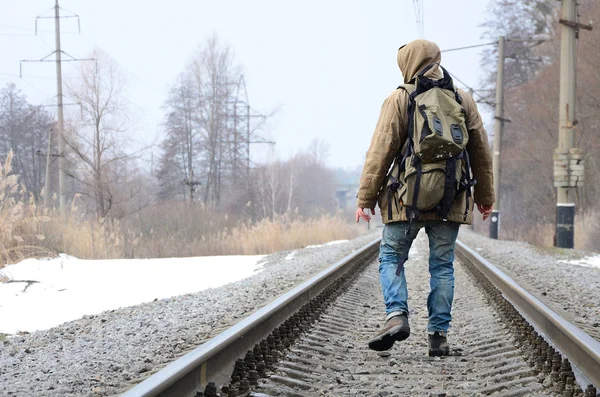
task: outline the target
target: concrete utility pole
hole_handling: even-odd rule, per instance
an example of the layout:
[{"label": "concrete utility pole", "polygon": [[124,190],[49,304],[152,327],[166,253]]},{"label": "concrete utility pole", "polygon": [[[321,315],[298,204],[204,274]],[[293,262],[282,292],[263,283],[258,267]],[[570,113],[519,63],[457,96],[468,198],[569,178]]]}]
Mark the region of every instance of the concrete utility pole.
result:
[{"label": "concrete utility pole", "polygon": [[499,192],[500,184],[500,162],[501,142],[504,119],[504,62],[505,56],[504,52],[505,44],[505,36],[500,36],[498,42],[498,64],[496,88],[495,122],[494,131],[493,174],[495,197],[495,201],[490,219],[490,238],[497,239],[499,234],[500,214],[499,208],[500,208]]},{"label": "concrete utility pole", "polygon": [[[79,15],[72,15],[60,16],[60,9],[58,0],[55,0],[54,12],[54,16],[38,16],[35,20],[35,33],[38,34],[38,20],[45,19],[55,19],[55,38],[56,48],[53,52],[38,60],[20,60],[20,76],[22,77],[22,71],[23,63],[36,62],[56,62],[57,86],[57,106],[58,116],[57,131],[59,152],[57,156],[59,157],[59,205],[61,216],[65,215],[66,199],[66,161],[64,156],[65,148],[65,143],[63,130],[64,126],[64,119],[63,110],[65,105],[72,105],[70,104],[64,104],[62,90],[62,62],[96,61],[93,58],[81,59],[74,58],[61,50],[60,37],[60,18],[76,18],[78,21],[78,26],[80,29],[79,19]],[[49,182],[47,181],[45,186],[48,186],[47,192],[49,195]],[[48,59],[55,53],[55,60]],[[45,197],[45,205],[50,205],[46,197]],[[62,59],[63,54],[70,58]]]},{"label": "concrete utility pole", "polygon": [[554,184],[557,189],[557,197],[555,246],[563,248],[574,248],[574,228],[576,188],[582,186],[584,177],[583,150],[575,147],[575,126],[577,122],[575,118],[576,90],[576,41],[580,29],[592,30],[591,26],[578,23],[577,18],[577,7],[576,0],[562,0],[561,35],[560,93],[559,102],[559,142],[554,154]]},{"label": "concrete utility pole", "polygon": [[58,132],[58,147],[60,156],[59,159],[59,208],[61,216],[65,216],[66,198],[66,189],[65,185],[66,181],[66,163],[64,155],[65,151],[65,145],[63,128],[64,128],[63,102],[62,83],[62,70],[60,38],[60,14],[58,0],[55,0],[55,30],[56,52],[55,50],[56,60],[57,90]]}]

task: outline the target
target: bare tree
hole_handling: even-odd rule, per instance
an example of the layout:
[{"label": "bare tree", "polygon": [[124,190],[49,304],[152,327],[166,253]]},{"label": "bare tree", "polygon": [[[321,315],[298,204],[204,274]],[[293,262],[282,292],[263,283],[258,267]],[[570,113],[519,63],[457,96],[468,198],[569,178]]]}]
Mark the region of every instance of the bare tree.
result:
[{"label": "bare tree", "polygon": [[199,136],[198,127],[195,122],[197,101],[190,73],[182,73],[175,84],[171,89],[165,107],[167,112],[164,125],[166,136],[162,143],[161,148],[163,152],[160,161],[158,177],[161,186],[160,193],[161,198],[180,197],[188,197],[190,202],[193,201],[193,194],[197,183],[194,176],[194,168],[198,169],[199,151]]},{"label": "bare tree", "polygon": [[[505,53],[505,85],[509,88],[523,84],[533,79],[538,71],[551,63],[556,51],[548,42],[554,34],[554,26],[558,2],[554,0],[499,0],[501,1],[490,2],[487,20],[483,23],[484,31],[483,38],[495,42],[501,34],[507,38]],[[487,72],[483,82],[485,86],[493,89],[496,80],[497,46],[485,48],[482,53],[481,64]],[[493,102],[495,91],[488,92],[489,102]]]},{"label": "bare tree", "polygon": [[233,94],[234,84],[238,82],[240,74],[240,67],[236,65],[231,48],[221,43],[217,36],[213,34],[196,53],[191,64],[191,70],[195,84],[198,112],[196,121],[201,133],[201,150],[205,183],[204,190],[204,201],[219,204],[222,196],[223,185],[227,184],[232,185],[230,180],[232,165],[232,146],[240,146],[231,133],[227,123],[229,102],[233,101]]},{"label": "bare tree", "polygon": [[269,156],[272,160],[257,167],[254,171],[253,183],[254,187],[254,196],[258,199],[254,209],[261,217],[273,217],[279,214],[293,211],[305,216],[310,216],[322,212],[330,213],[336,208],[334,172],[326,164],[328,146],[323,140],[313,140],[305,152],[300,152],[287,161],[278,160],[274,151]]},{"label": "bare tree", "polygon": [[47,141],[52,122],[50,115],[41,108],[33,106],[27,102],[26,98],[14,84],[10,83],[0,91],[0,155],[5,156],[12,150],[14,154],[13,161],[14,172],[21,177],[21,183],[25,186],[27,191],[31,193],[38,199],[45,182],[45,172],[46,158],[38,155],[38,151],[47,149]]},{"label": "bare tree", "polygon": [[[560,61],[558,51],[560,44],[559,31],[552,32],[546,44],[556,50],[549,63],[538,70],[530,80],[507,89],[505,93],[505,117],[512,121],[504,125],[500,191],[503,215],[503,231],[507,237],[528,239],[532,242],[541,243],[540,225],[550,225],[555,222],[556,191],[553,185],[553,153],[558,144],[558,109]],[[578,40],[576,116],[578,123],[574,125],[578,146],[586,149],[586,172],[584,186],[578,189],[577,206],[579,219],[594,219],[600,212],[600,205],[596,199],[600,193],[600,178],[596,171],[600,161],[600,138],[597,132],[600,127],[600,72],[597,66],[600,61],[600,54],[596,49],[600,35],[600,31],[582,32]],[[587,19],[600,19],[600,11],[595,0],[581,0],[579,13]],[[588,231],[588,241],[600,241],[600,235],[596,229]]]},{"label": "bare tree", "polygon": [[202,193],[199,198],[204,202],[216,205],[231,205],[233,195],[240,195],[240,189],[245,189],[246,184],[240,179],[246,179],[249,174],[248,159],[248,148],[250,137],[256,129],[256,125],[251,126],[250,110],[247,102],[241,101],[240,97],[246,94],[240,67],[237,63],[232,50],[213,33],[197,50],[171,90],[168,99],[165,103],[166,114],[164,126],[166,136],[161,145],[162,153],[158,176],[161,186],[161,196],[193,199],[194,190],[201,184]]},{"label": "bare tree", "polygon": [[94,63],[83,63],[78,84],[68,84],[68,92],[73,99],[80,104],[83,118],[81,124],[71,123],[65,135],[65,139],[79,171],[73,174],[81,184],[81,192],[93,200],[97,217],[105,218],[115,206],[131,199],[131,192],[122,196],[119,188],[128,181],[124,176],[123,170],[130,168],[132,163],[144,149],[129,153],[126,149],[129,145],[125,134],[130,126],[127,107],[124,98],[125,80],[112,59],[101,51],[97,50],[91,55],[98,60]]}]

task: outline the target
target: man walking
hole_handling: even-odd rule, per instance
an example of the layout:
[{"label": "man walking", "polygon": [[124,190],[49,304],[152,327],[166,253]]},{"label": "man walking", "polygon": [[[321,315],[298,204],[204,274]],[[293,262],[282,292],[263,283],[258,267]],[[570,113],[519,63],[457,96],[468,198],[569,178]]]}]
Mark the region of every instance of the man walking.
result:
[{"label": "man walking", "polygon": [[[379,257],[379,273],[386,310],[386,324],[369,342],[369,348],[379,351],[390,349],[395,341],[405,340],[410,335],[408,297],[404,266],[410,248],[420,229],[424,228],[428,236],[430,249],[429,266],[431,290],[427,300],[429,318],[428,322],[429,356],[449,355],[447,332],[450,325],[454,286],[454,250],[460,224],[471,224],[474,203],[486,220],[490,215],[494,199],[491,155],[487,136],[474,100],[464,91],[455,89],[450,77],[440,65],[441,51],[435,43],[424,40],[416,40],[398,49],[397,59],[405,84],[397,89],[384,101],[363,169],[357,199],[356,221],[370,219],[367,209],[374,215],[376,203],[380,208],[384,225]],[[433,139],[446,139],[462,152],[445,156],[441,166],[427,164],[423,143]],[[432,98],[439,101],[439,107],[449,106],[458,107],[459,112],[442,109],[438,113],[430,114],[425,103]],[[427,211],[422,210],[423,203],[438,189],[441,200],[434,198],[437,204]],[[438,97],[418,95],[434,87],[446,87]],[[443,119],[450,113],[460,122]],[[441,168],[440,178],[435,178],[435,167]],[[433,153],[433,158],[442,158],[442,154]],[[474,184],[474,191],[471,197],[471,188]],[[429,81],[427,88],[422,87]]]}]

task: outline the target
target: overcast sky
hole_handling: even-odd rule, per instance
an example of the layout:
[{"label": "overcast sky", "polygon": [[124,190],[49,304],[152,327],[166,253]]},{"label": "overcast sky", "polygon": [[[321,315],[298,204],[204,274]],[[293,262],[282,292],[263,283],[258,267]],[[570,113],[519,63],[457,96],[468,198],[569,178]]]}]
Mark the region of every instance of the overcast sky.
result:
[{"label": "overcast sky", "polygon": [[[330,144],[330,166],[351,168],[362,165],[382,102],[402,81],[396,62],[396,53],[399,46],[419,37],[411,0],[229,0],[61,0],[60,7],[81,17],[81,34],[77,35],[77,19],[62,19],[62,49],[75,57],[86,57],[96,47],[109,54],[121,67],[128,80],[127,98],[139,121],[130,132],[137,140],[150,141],[161,136],[162,106],[168,89],[198,46],[213,32],[232,47],[244,71],[251,106],[262,113],[281,107],[263,135],[276,141],[276,151],[283,159],[307,147],[312,139],[319,138]],[[0,15],[0,86],[13,81],[33,104],[54,104],[56,94],[55,65],[51,63],[28,63],[23,65],[23,78],[19,79],[19,61],[25,59],[40,59],[54,50],[54,20],[48,19],[38,21],[39,35],[34,36],[35,16],[50,15],[55,0],[0,0],[3,11]],[[434,41],[443,49],[459,47],[482,43],[480,24],[484,21],[488,0],[424,0],[424,38]],[[479,69],[479,49],[443,53],[442,64],[468,85],[478,89],[482,76]],[[75,63],[65,64],[64,77],[75,75]],[[264,157],[264,151],[256,145],[253,159],[258,160]]]}]

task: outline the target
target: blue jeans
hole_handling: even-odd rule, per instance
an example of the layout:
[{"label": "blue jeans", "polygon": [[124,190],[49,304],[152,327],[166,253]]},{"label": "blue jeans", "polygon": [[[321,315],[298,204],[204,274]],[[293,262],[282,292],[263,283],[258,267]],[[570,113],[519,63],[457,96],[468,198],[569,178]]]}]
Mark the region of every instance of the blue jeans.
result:
[{"label": "blue jeans", "polygon": [[379,265],[380,279],[388,318],[401,312],[408,314],[408,293],[404,265],[407,259],[410,248],[420,229],[424,227],[428,236],[430,252],[429,258],[430,292],[427,301],[427,306],[429,315],[428,332],[440,331],[447,332],[451,322],[451,312],[454,290],[454,270],[453,265],[455,244],[460,224],[455,222],[443,221],[414,221],[409,234],[408,222],[393,222],[385,225],[380,246]]}]

